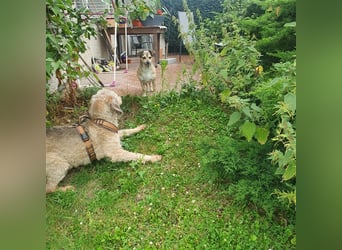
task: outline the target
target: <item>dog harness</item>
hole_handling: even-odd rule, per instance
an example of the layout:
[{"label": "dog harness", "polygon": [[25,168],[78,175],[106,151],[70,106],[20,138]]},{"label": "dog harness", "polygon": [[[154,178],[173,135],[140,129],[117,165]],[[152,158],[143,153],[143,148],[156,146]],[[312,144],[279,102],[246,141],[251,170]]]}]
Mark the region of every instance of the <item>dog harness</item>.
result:
[{"label": "dog harness", "polygon": [[80,135],[83,142],[85,143],[86,149],[87,152],[90,160],[92,162],[96,160],[97,160],[93,145],[92,144],[90,138],[87,133],[85,129],[82,125],[78,125],[76,128]]},{"label": "dog harness", "polygon": [[87,116],[81,116],[79,119],[79,123],[76,127],[76,128],[79,133],[82,140],[85,144],[87,153],[91,162],[97,160],[93,145],[88,134],[85,129],[80,123],[86,119],[90,119],[90,121],[101,127],[102,127],[112,132],[117,133],[119,129],[118,128],[118,127],[111,123],[103,119],[96,119],[92,120]]},{"label": "dog harness", "polygon": [[102,127],[112,132],[117,133],[118,131],[118,127],[111,123],[106,121],[107,120],[101,119],[93,119],[95,120],[90,120],[93,122],[101,127]]}]

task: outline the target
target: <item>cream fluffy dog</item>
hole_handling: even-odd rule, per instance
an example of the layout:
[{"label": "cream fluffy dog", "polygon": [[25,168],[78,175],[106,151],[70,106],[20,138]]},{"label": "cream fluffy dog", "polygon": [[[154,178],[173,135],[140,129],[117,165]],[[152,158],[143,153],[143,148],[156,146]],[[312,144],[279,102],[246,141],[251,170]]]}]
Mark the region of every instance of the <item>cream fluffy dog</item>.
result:
[{"label": "cream fluffy dog", "polygon": [[156,70],[154,65],[152,62],[153,51],[149,50],[147,50],[139,53],[140,59],[140,64],[138,68],[137,75],[142,87],[144,97],[147,93],[148,92],[152,92],[156,90],[155,82],[156,80]]},{"label": "cream fluffy dog", "polygon": [[[114,91],[107,89],[101,89],[91,98],[89,112],[89,116],[81,124],[81,132],[74,127],[56,127],[47,129],[46,134],[46,193],[73,188],[72,186],[61,187],[57,188],[58,184],[66,175],[70,169],[91,163],[90,156],[94,156],[98,159],[108,157],[112,162],[141,160],[143,162],[155,162],[161,160],[161,155],[146,155],[138,153],[130,152],[122,148],[120,141],[121,138],[134,134],[144,129],[147,125],[141,125],[132,129],[118,129],[118,114],[123,112],[120,108],[122,102],[121,98]],[[85,148],[92,148],[89,153]]]}]

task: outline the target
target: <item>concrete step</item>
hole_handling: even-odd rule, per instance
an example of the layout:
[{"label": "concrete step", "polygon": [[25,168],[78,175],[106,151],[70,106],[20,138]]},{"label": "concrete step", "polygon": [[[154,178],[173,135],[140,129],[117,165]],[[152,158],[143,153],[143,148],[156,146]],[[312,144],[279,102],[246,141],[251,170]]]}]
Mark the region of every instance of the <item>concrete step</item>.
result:
[{"label": "concrete step", "polygon": [[163,58],[165,59],[160,59],[160,61],[167,61],[169,65],[170,64],[177,63],[177,62],[176,58],[165,58],[167,59]]}]

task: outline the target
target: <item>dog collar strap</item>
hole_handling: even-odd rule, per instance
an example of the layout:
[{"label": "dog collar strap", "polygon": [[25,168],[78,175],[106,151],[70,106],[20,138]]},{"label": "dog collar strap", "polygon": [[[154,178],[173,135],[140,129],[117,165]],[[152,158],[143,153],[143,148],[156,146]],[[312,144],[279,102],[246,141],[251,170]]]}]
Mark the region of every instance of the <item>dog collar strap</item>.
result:
[{"label": "dog collar strap", "polygon": [[118,131],[118,127],[111,123],[106,121],[107,120],[99,119],[94,119],[93,122],[98,125],[106,129],[111,131],[112,132],[117,133]]},{"label": "dog collar strap", "polygon": [[92,162],[96,160],[96,155],[94,149],[94,148],[89,137],[87,133],[82,125],[78,125],[76,128],[80,135],[83,142],[85,143],[86,149],[87,152],[90,160]]}]

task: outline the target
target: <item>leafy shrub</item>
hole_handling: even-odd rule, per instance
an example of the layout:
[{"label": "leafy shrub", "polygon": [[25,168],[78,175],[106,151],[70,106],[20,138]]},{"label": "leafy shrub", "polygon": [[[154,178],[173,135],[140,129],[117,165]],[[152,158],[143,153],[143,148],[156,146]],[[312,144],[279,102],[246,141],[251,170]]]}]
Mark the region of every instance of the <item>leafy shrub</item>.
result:
[{"label": "leafy shrub", "polygon": [[97,91],[101,89],[101,87],[87,87],[82,89],[79,91],[78,98],[79,102],[78,104],[79,106],[83,106],[88,107],[89,105],[90,100],[93,95],[97,93]]},{"label": "leafy shrub", "polygon": [[[265,153],[264,158],[269,158],[271,162],[278,165],[273,174],[283,177],[277,181],[286,182],[291,188],[286,191],[277,189],[272,191],[294,204],[296,203],[295,179],[296,173],[296,129],[295,125],[296,113],[296,67],[295,58],[290,61],[274,64],[269,71],[264,71],[256,44],[260,40],[252,41],[244,26],[247,19],[242,10],[249,5],[234,5],[235,1],[227,0],[224,7],[225,12],[213,19],[200,23],[198,27],[193,23],[189,26],[191,35],[195,38],[193,43],[187,45],[189,50],[195,57],[195,71],[199,71],[201,75],[201,85],[207,89],[229,109],[230,118],[227,123],[230,128],[231,136],[237,140],[245,139],[249,142],[257,141],[261,145],[270,144],[269,151]],[[264,5],[271,6],[271,2],[266,1]],[[281,26],[279,29],[287,30],[289,28]],[[185,9],[189,10],[185,2]],[[282,49],[280,44],[278,50]],[[267,19],[270,23],[273,20]]]},{"label": "leafy shrub", "polygon": [[271,68],[274,63],[285,62],[293,59],[295,52],[296,42],[295,29],[289,28],[283,28],[285,24],[293,22],[296,20],[296,0],[287,0],[265,1],[251,0],[241,14],[242,16],[240,24],[243,31],[251,38],[256,40],[256,47],[262,55],[262,63],[265,69]]},{"label": "leafy shrub", "polygon": [[65,100],[70,106],[74,106],[77,102],[76,97],[76,81],[82,77],[89,76],[92,72],[85,70],[79,62],[80,54],[86,52],[86,40],[97,36],[96,24],[103,25],[106,23],[104,16],[97,16],[97,18],[93,18],[90,13],[90,10],[85,8],[76,8],[71,0],[47,0],[46,5],[46,78],[48,82],[53,75],[57,78],[59,87],[63,86],[65,90],[64,93]]},{"label": "leafy shrub", "polygon": [[270,150],[272,145],[269,143],[261,147],[257,142],[248,142],[221,136],[209,139],[203,139],[199,147],[199,155],[201,159],[201,164],[206,168],[215,170],[219,173],[216,177],[217,183],[229,183],[227,187],[227,193],[233,197],[235,202],[244,207],[252,206],[256,208],[271,217],[280,212],[287,213],[287,206],[274,195],[271,195],[275,189],[289,190],[285,184],[280,182],[281,178],[274,174],[276,167],[265,157]]}]

